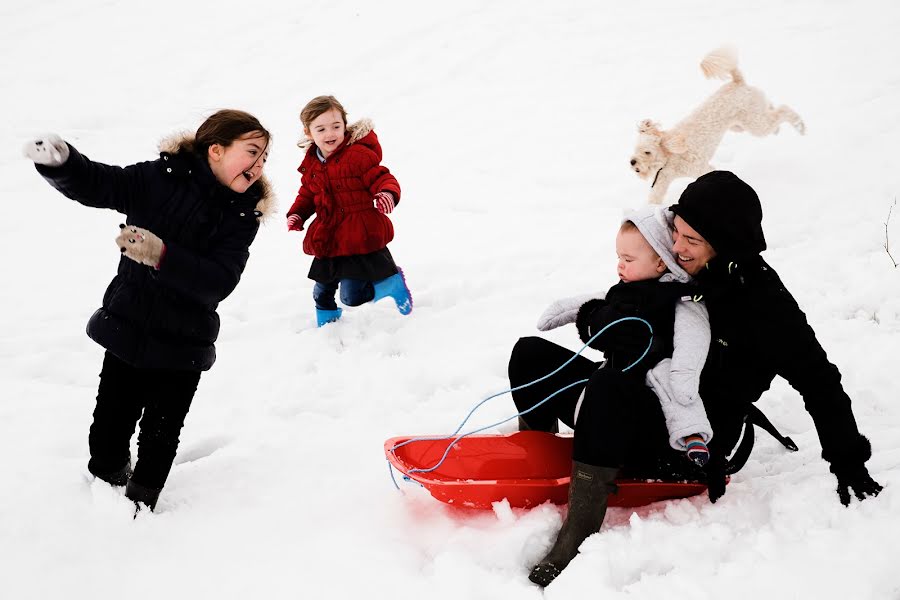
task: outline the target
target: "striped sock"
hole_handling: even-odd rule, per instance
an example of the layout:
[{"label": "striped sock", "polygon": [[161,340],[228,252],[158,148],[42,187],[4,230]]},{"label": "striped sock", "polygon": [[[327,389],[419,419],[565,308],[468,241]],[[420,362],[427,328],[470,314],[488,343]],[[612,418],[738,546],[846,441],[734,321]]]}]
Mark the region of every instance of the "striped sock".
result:
[{"label": "striped sock", "polygon": [[702,437],[698,434],[692,434],[684,438],[684,443],[686,447],[687,457],[693,462],[699,466],[703,467],[709,462],[709,450]]}]

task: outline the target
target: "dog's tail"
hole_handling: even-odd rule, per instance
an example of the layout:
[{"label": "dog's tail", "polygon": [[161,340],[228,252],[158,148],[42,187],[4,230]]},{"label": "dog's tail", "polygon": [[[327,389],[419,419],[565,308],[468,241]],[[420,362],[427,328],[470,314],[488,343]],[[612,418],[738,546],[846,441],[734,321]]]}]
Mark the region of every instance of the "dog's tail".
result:
[{"label": "dog's tail", "polygon": [[726,79],[730,76],[735,83],[744,83],[743,77],[737,67],[737,52],[733,47],[725,46],[712,51],[705,56],[701,63],[701,68],[706,78],[711,78]]}]

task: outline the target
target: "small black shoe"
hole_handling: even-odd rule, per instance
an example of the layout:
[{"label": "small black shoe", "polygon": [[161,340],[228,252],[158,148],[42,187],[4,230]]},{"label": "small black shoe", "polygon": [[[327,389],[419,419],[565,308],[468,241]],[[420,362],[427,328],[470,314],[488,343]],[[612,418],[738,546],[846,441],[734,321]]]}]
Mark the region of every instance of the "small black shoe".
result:
[{"label": "small black shoe", "polygon": [[89,467],[89,471],[96,477],[115,487],[125,486],[129,481],[132,474],[132,469],[130,460],[121,468],[111,472],[96,472]]},{"label": "small black shoe", "polygon": [[533,567],[528,577],[530,581],[543,588],[548,586],[553,580],[559,576],[562,571],[552,563],[542,563]]},{"label": "small black shoe", "polygon": [[141,505],[145,505],[152,512],[154,509],[161,491],[161,489],[151,488],[146,487],[131,480],[126,484],[125,496],[134,502],[137,508],[135,515],[140,511]]}]

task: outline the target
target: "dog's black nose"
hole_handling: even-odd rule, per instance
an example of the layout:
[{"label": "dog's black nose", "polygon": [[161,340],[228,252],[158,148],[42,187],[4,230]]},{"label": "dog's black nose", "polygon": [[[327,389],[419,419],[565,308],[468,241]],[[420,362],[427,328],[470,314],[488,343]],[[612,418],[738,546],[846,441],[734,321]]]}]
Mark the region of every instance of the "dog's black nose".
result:
[{"label": "dog's black nose", "polygon": [[636,164],[636,160],[635,159],[631,159],[630,164],[632,166],[634,166]]}]

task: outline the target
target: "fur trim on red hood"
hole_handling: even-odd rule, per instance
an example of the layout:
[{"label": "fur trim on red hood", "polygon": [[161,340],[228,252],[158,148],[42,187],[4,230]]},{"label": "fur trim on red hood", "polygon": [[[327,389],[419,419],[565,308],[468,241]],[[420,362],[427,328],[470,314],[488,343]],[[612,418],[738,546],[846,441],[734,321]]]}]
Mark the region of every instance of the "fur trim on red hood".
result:
[{"label": "fur trim on red hood", "polygon": [[[346,130],[349,135],[346,145],[350,145],[358,141],[370,133],[375,128],[372,119],[364,118],[348,126]],[[313,143],[312,139],[305,137],[298,142],[298,147],[305,150],[309,148]]]}]

